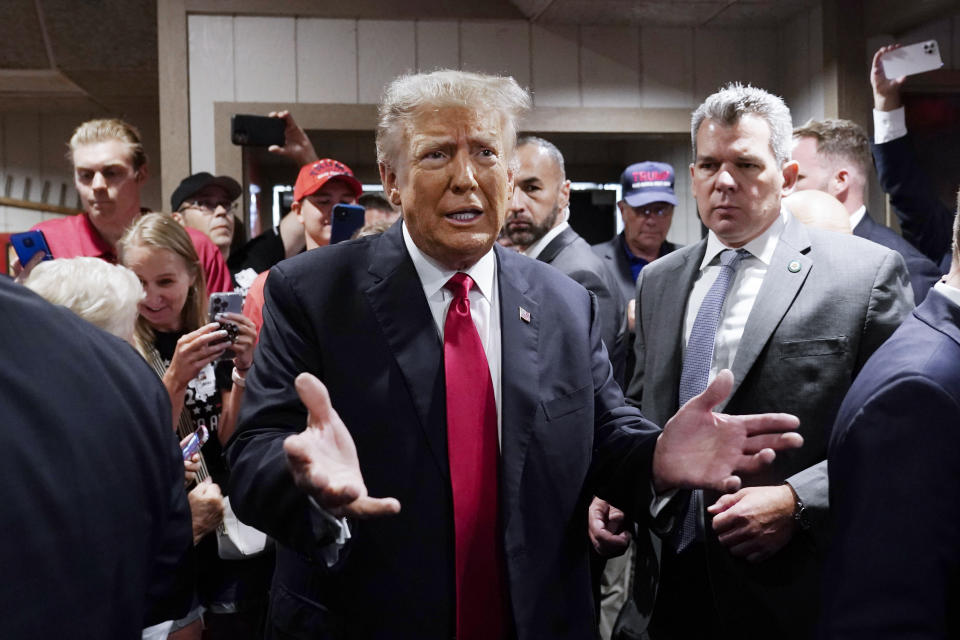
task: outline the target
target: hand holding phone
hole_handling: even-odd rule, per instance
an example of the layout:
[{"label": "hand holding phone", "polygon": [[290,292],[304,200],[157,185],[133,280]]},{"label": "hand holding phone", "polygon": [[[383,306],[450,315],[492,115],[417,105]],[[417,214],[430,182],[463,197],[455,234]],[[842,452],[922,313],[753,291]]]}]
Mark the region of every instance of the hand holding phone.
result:
[{"label": "hand holding phone", "polygon": [[281,147],[285,146],[285,133],[286,123],[284,119],[275,117],[240,114],[233,114],[231,118],[231,140],[234,145],[246,146]]},{"label": "hand holding phone", "polygon": [[886,52],[880,58],[882,63],[885,76],[891,80],[940,68],[943,66],[939,47],[936,39],[896,48]]},{"label": "hand holding phone", "polygon": [[[220,292],[211,294],[208,308],[210,321],[219,323],[221,329],[226,331],[230,343],[235,342],[239,335],[239,327],[234,323],[218,318],[225,313],[242,313],[243,295],[237,292]],[[237,354],[231,349],[226,349],[217,360],[230,360]]]},{"label": "hand holding phone", "polygon": [[202,425],[188,438],[186,443],[182,448],[183,460],[190,460],[194,455],[198,453],[202,447],[207,441],[209,437],[209,433],[206,427]]},{"label": "hand holding phone", "polygon": [[52,260],[53,257],[42,231],[35,230],[14,234],[10,236],[10,241],[18,257],[19,261],[22,266],[26,267],[35,254],[42,252],[43,256],[42,260]]}]

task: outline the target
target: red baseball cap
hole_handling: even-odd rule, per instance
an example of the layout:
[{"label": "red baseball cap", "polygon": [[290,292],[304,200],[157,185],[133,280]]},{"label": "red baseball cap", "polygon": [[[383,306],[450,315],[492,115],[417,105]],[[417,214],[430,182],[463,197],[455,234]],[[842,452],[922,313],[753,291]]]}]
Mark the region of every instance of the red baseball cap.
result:
[{"label": "red baseball cap", "polygon": [[325,158],[303,166],[300,171],[294,187],[294,201],[298,202],[303,198],[314,193],[325,185],[329,181],[333,179],[339,179],[348,185],[353,191],[355,196],[359,197],[362,193],[362,185],[355,177],[351,169],[343,163],[333,159]]}]

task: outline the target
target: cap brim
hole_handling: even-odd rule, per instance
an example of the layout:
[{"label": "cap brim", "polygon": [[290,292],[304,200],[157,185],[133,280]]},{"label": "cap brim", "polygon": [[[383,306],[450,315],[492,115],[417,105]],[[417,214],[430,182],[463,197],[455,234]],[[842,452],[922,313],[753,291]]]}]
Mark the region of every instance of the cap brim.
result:
[{"label": "cap brim", "polygon": [[308,196],[314,193],[331,181],[338,180],[347,184],[353,191],[356,198],[363,194],[362,184],[356,178],[346,174],[337,174],[327,178],[322,181],[317,181],[297,197],[295,195],[295,200],[299,201]]},{"label": "cap brim", "polygon": [[675,206],[677,202],[675,194],[671,192],[659,191],[648,191],[624,196],[624,200],[632,207],[636,208],[657,202],[665,202]]}]

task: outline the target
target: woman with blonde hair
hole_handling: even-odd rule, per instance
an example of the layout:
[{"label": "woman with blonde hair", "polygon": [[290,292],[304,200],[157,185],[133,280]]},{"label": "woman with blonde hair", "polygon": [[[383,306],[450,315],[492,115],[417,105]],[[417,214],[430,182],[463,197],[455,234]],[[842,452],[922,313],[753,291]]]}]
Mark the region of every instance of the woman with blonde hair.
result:
[{"label": "woman with blonde hair", "polygon": [[[173,217],[166,214],[153,213],[140,216],[118,242],[120,262],[136,274],[146,293],[140,304],[134,335],[134,343],[161,378],[170,396],[176,430],[181,438],[205,427],[211,438],[202,446],[203,462],[198,477],[208,483],[212,503],[227,483],[228,471],[223,460],[223,447],[233,432],[243,390],[243,374],[252,364],[255,331],[253,323],[241,314],[227,313],[217,316],[218,322],[207,322],[207,295],[203,271],[189,234]],[[213,611],[230,610],[237,580],[230,576],[218,557],[216,536],[207,536],[197,540],[201,567],[198,603]],[[200,607],[196,606],[188,617],[175,623],[175,638],[200,638]],[[223,503],[217,513],[208,515],[207,533],[218,525]],[[235,353],[231,363],[220,359],[228,347]],[[234,337],[224,328],[228,322],[237,328]]]}]

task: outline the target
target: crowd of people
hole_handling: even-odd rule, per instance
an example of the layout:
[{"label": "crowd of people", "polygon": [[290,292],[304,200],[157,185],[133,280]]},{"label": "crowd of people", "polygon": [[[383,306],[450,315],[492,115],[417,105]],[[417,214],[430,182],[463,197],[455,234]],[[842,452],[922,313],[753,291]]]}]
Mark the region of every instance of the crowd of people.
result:
[{"label": "crowd of people", "polygon": [[[531,96],[511,78],[448,70],[402,76],[387,84],[379,108],[375,145],[383,192],[369,194],[346,163],[319,155],[289,112],[281,111],[287,143],[269,148],[297,167],[291,211],[274,227],[247,242],[239,241],[241,183],[202,171],[182,179],[164,213],[140,207],[149,164],[135,126],[112,118],[80,124],[68,143],[82,214],[39,223],[54,260],[37,255],[0,282],[4,313],[0,351],[10,371],[0,388],[7,419],[0,433],[7,545],[0,558],[8,637],[223,638],[577,638],[679,640],[706,638],[879,638],[960,636],[953,608],[960,563],[960,529],[948,506],[960,482],[960,297],[960,218],[937,200],[914,159],[900,99],[903,78],[886,78],[880,59],[887,46],[873,57],[874,139],[852,121],[831,119],[795,126],[784,100],[760,88],[730,82],[692,112],[690,179],[704,238],[685,247],[666,240],[677,205],[674,166],[653,159],[630,164],[620,175],[622,233],[592,248],[570,224],[570,182],[561,150],[542,136],[517,136]],[[866,188],[873,165],[899,219],[903,236],[877,222],[866,209]],[[331,245],[332,209],[339,204],[364,207],[364,225],[351,240]]]}]

